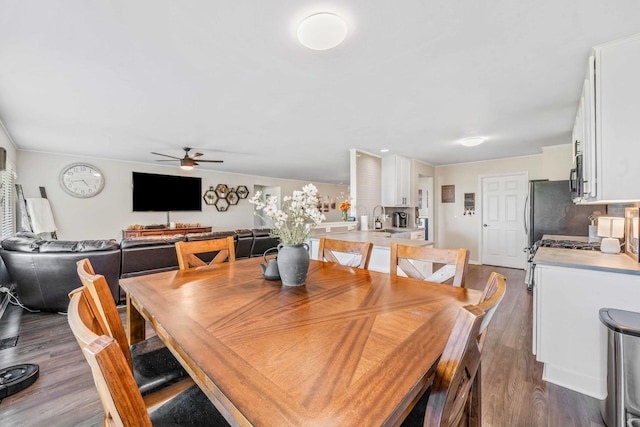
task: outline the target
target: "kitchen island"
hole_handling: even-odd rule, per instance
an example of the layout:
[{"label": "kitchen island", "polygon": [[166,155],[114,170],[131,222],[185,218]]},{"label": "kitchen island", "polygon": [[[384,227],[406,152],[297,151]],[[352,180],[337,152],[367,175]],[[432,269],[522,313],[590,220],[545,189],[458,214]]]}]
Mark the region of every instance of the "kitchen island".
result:
[{"label": "kitchen island", "polygon": [[[310,255],[312,259],[318,259],[318,242],[320,237],[325,237],[333,239],[358,242],[373,242],[373,249],[369,267],[370,270],[389,273],[390,255],[390,243],[395,242],[401,244],[415,246],[433,246],[433,242],[421,239],[410,239],[393,237],[393,233],[369,230],[367,231],[357,231],[339,232],[327,234],[319,233],[315,233],[309,238],[310,246]],[[338,257],[342,263],[343,260]],[[347,261],[346,256],[344,262]]]},{"label": "kitchen island", "polygon": [[606,383],[607,361],[607,331],[599,319],[599,310],[606,307],[640,312],[640,264],[625,254],[607,254],[597,251],[540,247],[534,256],[533,319],[533,351],[538,361],[545,363],[542,379],[599,399],[604,399],[607,394]]}]

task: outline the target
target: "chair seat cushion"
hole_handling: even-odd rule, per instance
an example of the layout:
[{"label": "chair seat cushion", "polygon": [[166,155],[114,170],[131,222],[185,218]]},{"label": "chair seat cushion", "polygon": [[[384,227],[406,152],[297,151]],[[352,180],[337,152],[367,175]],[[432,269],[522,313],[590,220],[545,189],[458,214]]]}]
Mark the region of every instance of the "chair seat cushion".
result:
[{"label": "chair seat cushion", "polygon": [[157,336],[155,336],[131,346],[131,352],[134,375],[137,384],[142,395],[150,393],[180,380],[188,375],[180,364]]},{"label": "chair seat cushion", "polygon": [[228,423],[206,396],[197,386],[193,386],[160,407],[150,414],[151,422],[154,427],[161,426],[228,426]]},{"label": "chair seat cushion", "polygon": [[426,409],[431,389],[431,385],[422,396],[408,415],[402,423],[400,427],[423,427],[426,413]]}]

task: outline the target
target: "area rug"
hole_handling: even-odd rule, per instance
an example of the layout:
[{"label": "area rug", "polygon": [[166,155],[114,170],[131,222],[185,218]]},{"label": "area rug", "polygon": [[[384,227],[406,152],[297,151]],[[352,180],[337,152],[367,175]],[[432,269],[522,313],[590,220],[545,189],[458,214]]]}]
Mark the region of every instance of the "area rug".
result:
[{"label": "area rug", "polygon": [[11,348],[16,346],[19,336],[14,336],[16,337],[12,337],[1,339],[0,340],[0,350]]}]

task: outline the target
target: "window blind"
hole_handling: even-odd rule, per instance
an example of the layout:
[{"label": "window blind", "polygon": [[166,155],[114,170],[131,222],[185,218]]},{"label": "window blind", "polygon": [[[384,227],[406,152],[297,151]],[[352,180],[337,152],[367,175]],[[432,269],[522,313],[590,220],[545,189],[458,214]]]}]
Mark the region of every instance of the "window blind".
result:
[{"label": "window blind", "polygon": [[3,239],[15,234],[16,227],[15,214],[15,168],[11,163],[7,161],[5,170],[0,173],[0,206],[2,218],[1,231],[1,238]]}]

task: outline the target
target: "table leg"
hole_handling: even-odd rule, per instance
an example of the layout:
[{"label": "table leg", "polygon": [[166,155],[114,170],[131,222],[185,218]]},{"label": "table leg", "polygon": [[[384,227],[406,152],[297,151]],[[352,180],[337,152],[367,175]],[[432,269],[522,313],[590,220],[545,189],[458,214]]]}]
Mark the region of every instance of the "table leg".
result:
[{"label": "table leg", "polygon": [[133,301],[127,293],[126,300],[126,332],[128,341],[130,345],[145,340],[145,320],[138,310],[135,306]]}]

